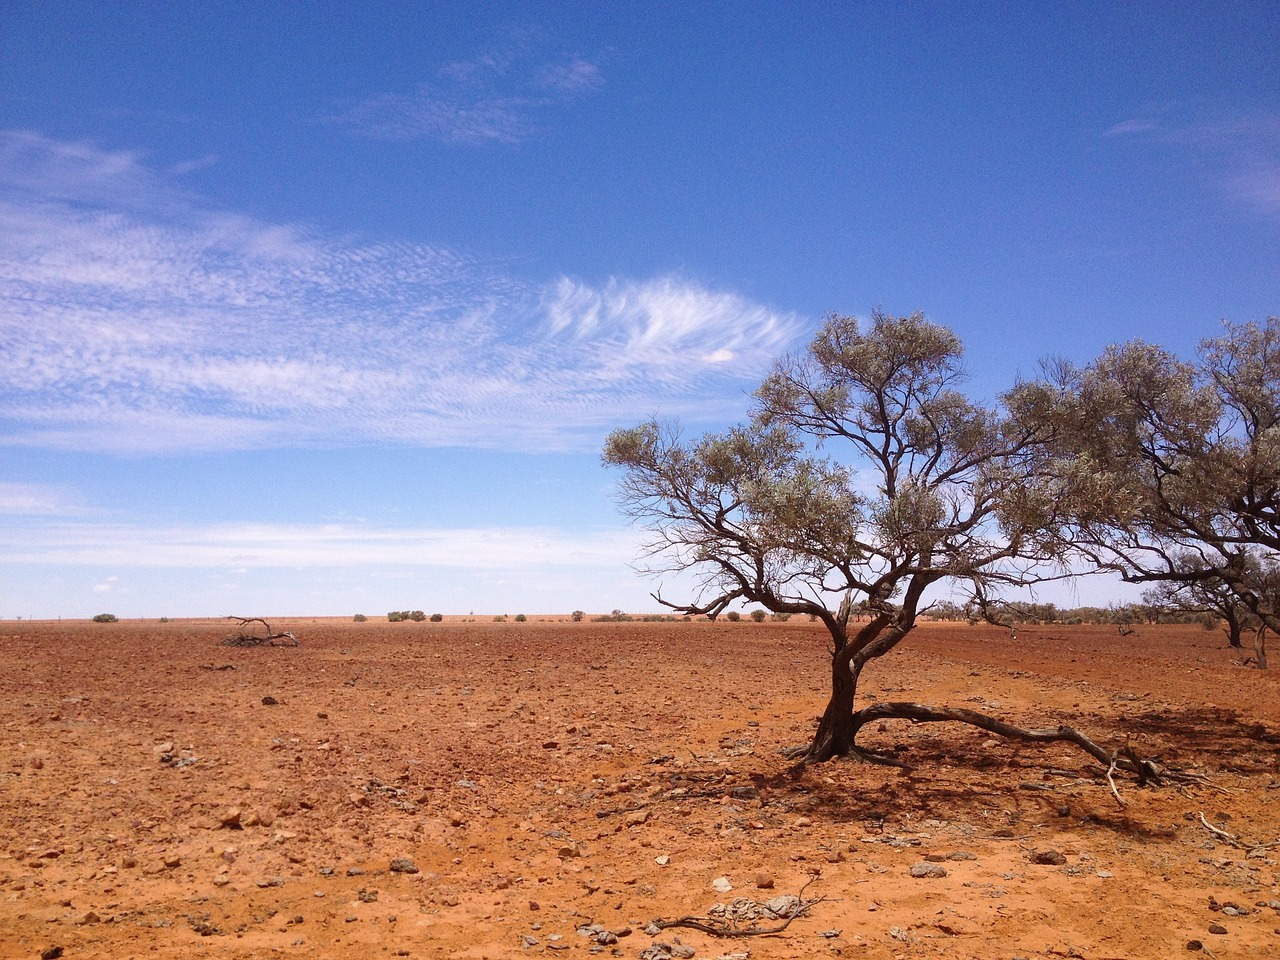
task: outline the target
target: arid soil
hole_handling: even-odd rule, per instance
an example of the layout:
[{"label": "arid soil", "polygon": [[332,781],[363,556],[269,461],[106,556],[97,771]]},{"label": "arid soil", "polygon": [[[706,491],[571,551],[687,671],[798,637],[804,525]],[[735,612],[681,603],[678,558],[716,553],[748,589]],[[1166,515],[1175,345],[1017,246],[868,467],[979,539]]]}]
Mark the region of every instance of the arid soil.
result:
[{"label": "arid soil", "polygon": [[[572,623],[553,617],[524,623],[271,621],[299,636],[300,647],[236,648],[219,644],[232,631],[225,622],[0,623],[0,956],[90,958],[665,956],[780,958],[1280,957],[1280,703],[1277,676],[1240,665],[1219,634],[1196,628],[1141,627],[1133,637],[1103,627],[1021,627],[1017,641],[996,628],[929,624],[863,676],[870,697],[971,707],[1028,727],[1069,723],[1111,747],[1124,745],[1206,778],[1204,785],[1149,787],[1117,775],[1118,802],[1101,768],[1075,747],[1019,745],[958,725],[890,722],[868,732],[866,746],[894,753],[911,771],[841,761],[794,773],[780,750],[806,741],[826,700],[826,639],[811,623]],[[782,926],[796,901],[780,899],[781,919],[752,906],[800,893],[808,907],[776,935],[717,937],[692,925],[645,931],[654,918],[698,917],[703,928]]]}]

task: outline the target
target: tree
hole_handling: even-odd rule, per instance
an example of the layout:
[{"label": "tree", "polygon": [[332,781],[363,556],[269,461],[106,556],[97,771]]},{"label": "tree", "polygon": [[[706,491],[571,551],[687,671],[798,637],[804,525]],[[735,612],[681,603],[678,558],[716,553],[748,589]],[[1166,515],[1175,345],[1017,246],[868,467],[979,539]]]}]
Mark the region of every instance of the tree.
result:
[{"label": "tree", "polygon": [[865,332],[855,318],[830,315],[805,354],[783,358],[756,392],[751,420],[728,431],[685,443],[675,427],[652,421],[610,434],[603,453],[604,464],[622,469],[618,495],[625,511],[652,529],[650,574],[693,570],[700,577],[697,597],[683,604],[653,597],[675,611],[715,618],[734,602],[754,603],[779,614],[806,614],[824,623],[832,641],[829,703],[802,758],[811,763],[853,753],[868,756],[854,743],[862,725],[877,719],[957,720],[1032,739],[1072,739],[1075,731],[1020,731],[968,711],[906,703],[874,704],[855,710],[858,681],[865,666],[895,648],[931,608],[927,593],[943,583],[966,590],[984,611],[1003,585],[1025,585],[1050,574],[1058,541],[1038,537],[1038,525],[1053,520],[1052,502],[1027,483],[1037,448],[1049,437],[1030,412],[1054,396],[1047,388],[1019,393],[1020,417],[977,405],[955,389],[963,377],[961,343],[952,332],[917,315],[896,318],[877,312]]},{"label": "tree", "polygon": [[1137,341],[1109,348],[1089,366],[1054,365],[1041,380],[1020,386],[1014,393],[1029,401],[1028,412],[1040,423],[1054,423],[1054,442],[1039,449],[1044,459],[1036,467],[1038,487],[1052,489],[1061,522],[1047,521],[1045,525],[1087,559],[1131,583],[1196,585],[1234,597],[1260,625],[1255,640],[1259,667],[1266,667],[1265,630],[1280,631],[1280,594],[1273,586],[1280,561],[1280,320],[1273,317],[1261,324],[1225,325],[1221,336],[1201,342],[1196,362],[1182,361],[1162,348]]}]

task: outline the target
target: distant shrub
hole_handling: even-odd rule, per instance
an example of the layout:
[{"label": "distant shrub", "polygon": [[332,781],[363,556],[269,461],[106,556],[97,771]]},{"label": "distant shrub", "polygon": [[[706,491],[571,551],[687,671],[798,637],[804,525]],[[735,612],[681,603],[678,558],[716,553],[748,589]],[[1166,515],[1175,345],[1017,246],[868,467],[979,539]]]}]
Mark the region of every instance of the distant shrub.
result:
[{"label": "distant shrub", "polygon": [[772,613],[770,619],[776,622],[786,622],[790,619],[791,615],[790,613],[782,612]]},{"label": "distant shrub", "polygon": [[439,613],[433,613],[429,618],[430,622],[437,623],[441,622],[443,619],[443,615]]},{"label": "distant shrub", "polygon": [[753,621],[757,623],[761,623],[765,620],[767,615],[765,611],[761,609],[755,609],[750,612],[750,616]]},{"label": "distant shrub", "polygon": [[493,617],[493,622],[498,623],[507,622],[507,615],[498,615]]},{"label": "distant shrub", "polygon": [[593,622],[630,622],[633,618],[620,609],[615,609],[609,614],[603,615],[593,618]]},{"label": "distant shrub", "polygon": [[387,618],[389,622],[401,622],[407,620],[409,617],[409,611],[392,611],[387,614]]},{"label": "distant shrub", "polygon": [[580,610],[574,610],[571,614],[571,618],[573,622],[581,622],[585,616],[584,611]]},{"label": "distant shrub", "polygon": [[730,611],[726,614],[726,618],[731,622],[737,622],[741,620],[741,616],[739,612],[735,611]]},{"label": "distant shrub", "polygon": [[420,610],[414,610],[409,613],[408,618],[415,622],[422,622],[426,620],[426,614]]},{"label": "distant shrub", "polygon": [[170,622],[170,618],[166,617],[160,617],[158,622],[162,623],[166,623]]},{"label": "distant shrub", "polygon": [[688,623],[688,622],[692,622],[692,618],[690,615],[687,615],[683,616],[682,621]]},{"label": "distant shrub", "polygon": [[363,614],[356,614],[353,618],[353,622],[362,623],[367,621],[367,616]]},{"label": "distant shrub", "polygon": [[514,618],[514,622],[519,622],[521,623],[526,622],[527,618],[522,612],[521,614],[517,614]]},{"label": "distant shrub", "polygon": [[102,623],[112,623],[117,622],[117,618],[114,614],[106,613],[103,613],[96,615],[92,618],[93,622]]}]

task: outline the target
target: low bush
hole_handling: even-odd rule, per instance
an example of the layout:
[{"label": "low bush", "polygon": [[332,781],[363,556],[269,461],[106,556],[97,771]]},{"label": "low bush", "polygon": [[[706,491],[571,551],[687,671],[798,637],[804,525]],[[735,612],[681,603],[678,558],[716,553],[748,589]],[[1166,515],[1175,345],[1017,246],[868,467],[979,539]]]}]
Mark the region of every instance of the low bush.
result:
[{"label": "low bush", "polygon": [[363,614],[356,614],[353,618],[353,622],[360,623],[366,622],[368,618]]},{"label": "low bush", "polygon": [[102,623],[112,623],[117,622],[117,618],[114,614],[106,613],[100,613],[92,618],[93,622]]},{"label": "low bush", "polygon": [[737,611],[730,611],[726,614],[726,618],[731,622],[737,622],[741,620],[741,614]]},{"label": "low bush", "polygon": [[514,622],[519,622],[521,623],[526,622],[527,618],[526,615],[522,614],[517,614],[514,618]]},{"label": "low bush", "polygon": [[760,609],[755,609],[750,612],[750,618],[757,623],[761,623],[765,620],[767,615],[765,610]]},{"label": "low bush", "polygon": [[574,622],[581,622],[585,616],[584,611],[580,610],[574,610],[571,614],[571,620]]},{"label": "low bush", "polygon": [[443,615],[439,613],[434,613],[429,618],[430,622],[437,623],[441,622],[443,619]]}]

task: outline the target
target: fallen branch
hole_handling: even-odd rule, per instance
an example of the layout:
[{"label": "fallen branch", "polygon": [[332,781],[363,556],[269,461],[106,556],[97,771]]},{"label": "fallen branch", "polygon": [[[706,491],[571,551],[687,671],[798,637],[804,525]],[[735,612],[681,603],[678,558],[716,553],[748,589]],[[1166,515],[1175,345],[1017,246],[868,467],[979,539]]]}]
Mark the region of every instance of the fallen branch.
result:
[{"label": "fallen branch", "polygon": [[[238,634],[223,641],[223,645],[244,647],[261,646],[300,646],[299,641],[292,632],[286,631],[278,633],[272,632],[271,627],[264,618],[243,618],[229,615],[226,619],[238,621],[239,630]],[[261,624],[266,632],[266,636],[259,636],[248,632],[252,624]]]},{"label": "fallen branch", "polygon": [[652,920],[650,926],[659,930],[679,927],[696,930],[718,938],[729,938],[773,935],[783,932],[797,918],[805,915],[816,905],[823,902],[826,898],[818,898],[806,901],[803,897],[803,893],[816,877],[810,877],[796,895],[796,903],[791,912],[782,923],[771,927],[760,927],[756,925],[741,928],[733,918],[723,919],[704,917],[686,916],[670,920],[658,919]]}]

